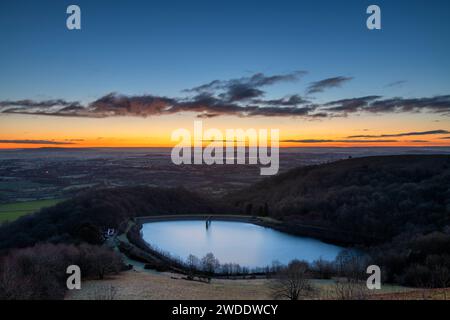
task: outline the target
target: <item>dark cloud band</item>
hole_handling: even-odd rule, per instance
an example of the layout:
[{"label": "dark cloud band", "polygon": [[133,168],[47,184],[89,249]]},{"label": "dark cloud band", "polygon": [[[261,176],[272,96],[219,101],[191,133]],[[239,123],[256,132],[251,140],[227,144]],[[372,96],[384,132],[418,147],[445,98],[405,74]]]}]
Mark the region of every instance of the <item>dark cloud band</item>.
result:
[{"label": "dark cloud band", "polygon": [[[225,115],[248,116],[270,116],[318,118],[345,116],[352,113],[407,113],[426,112],[437,113],[448,116],[450,112],[450,96],[440,96],[428,98],[408,99],[397,98],[393,99],[382,99],[378,96],[372,96],[335,101],[322,104],[311,104],[296,95],[280,99],[271,100],[257,99],[251,100],[245,103],[231,102],[226,99],[205,94],[188,99],[181,99],[155,96],[151,95],[129,96],[114,94],[109,94],[85,106],[75,103],[56,103],[52,106],[47,102],[43,103],[27,100],[19,101],[0,101],[2,107],[0,113],[7,114],[24,114],[71,117],[87,117],[98,118],[118,116],[135,116],[144,117],[178,113],[183,112],[192,112],[197,113],[199,117],[209,117]],[[421,135],[411,133],[408,135]]]},{"label": "dark cloud band", "polygon": [[393,134],[370,135],[357,135],[349,136],[346,138],[377,138],[396,137],[413,136],[432,135],[449,134],[450,132],[450,131],[444,130],[434,130],[430,131],[414,132],[409,132]]},{"label": "dark cloud band", "polygon": [[[344,99],[317,104],[297,94],[290,95],[276,99],[267,99],[263,87],[283,82],[299,80],[307,72],[297,71],[288,74],[274,75],[267,76],[261,73],[257,73],[249,77],[238,78],[229,80],[216,80],[184,91],[195,94],[184,97],[168,97],[153,95],[123,95],[115,93],[108,94],[86,105],[76,101],[67,101],[60,99],[41,101],[27,100],[7,101],[0,101],[0,114],[20,114],[71,117],[81,117],[100,118],[120,116],[134,116],[143,117],[173,114],[183,112],[194,112],[201,118],[210,118],[225,115],[244,117],[262,116],[269,117],[299,117],[307,119],[318,119],[349,116],[349,114],[372,113],[414,113],[423,112],[434,113],[446,116],[450,115],[450,95],[416,98],[405,98],[399,97],[386,99],[381,96],[374,95]],[[328,88],[337,87],[353,78],[340,76],[311,83],[307,91],[308,93],[321,92]],[[354,136],[360,138],[369,138],[372,136]]]},{"label": "dark cloud band", "polygon": [[49,145],[71,145],[75,143],[71,142],[64,142],[49,140],[0,140],[0,144],[30,144]]},{"label": "dark cloud band", "polygon": [[307,90],[307,94],[319,93],[324,91],[327,89],[339,87],[343,85],[345,83],[353,79],[352,77],[347,77],[339,76],[337,77],[329,78],[315,82],[313,82],[308,86]]},{"label": "dark cloud band", "polygon": [[329,139],[322,139],[324,140],[318,139],[304,139],[300,140],[284,140],[280,142],[291,143],[305,143],[309,144],[322,143],[388,143],[399,142],[396,140],[357,140],[351,139],[353,140],[347,139],[341,139],[337,140]]}]

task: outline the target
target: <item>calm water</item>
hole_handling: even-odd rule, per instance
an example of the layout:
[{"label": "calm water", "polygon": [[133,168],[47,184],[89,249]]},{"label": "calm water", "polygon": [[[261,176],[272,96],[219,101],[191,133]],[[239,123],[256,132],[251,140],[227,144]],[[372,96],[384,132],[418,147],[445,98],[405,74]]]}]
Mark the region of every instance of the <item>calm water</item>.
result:
[{"label": "calm water", "polygon": [[260,267],[271,265],[272,261],[277,260],[284,264],[296,258],[311,262],[321,257],[326,260],[333,260],[343,248],[338,246],[327,244],[311,238],[298,237],[267,228],[248,223],[223,221],[212,221],[209,229],[205,229],[205,221],[195,220],[184,221],[180,220],[147,223],[143,225],[142,231],[144,240],[158,249],[169,252],[172,256],[178,256],[184,260],[189,254],[193,254],[200,258],[210,251],[219,259],[220,263],[238,263],[242,266],[253,267]]}]

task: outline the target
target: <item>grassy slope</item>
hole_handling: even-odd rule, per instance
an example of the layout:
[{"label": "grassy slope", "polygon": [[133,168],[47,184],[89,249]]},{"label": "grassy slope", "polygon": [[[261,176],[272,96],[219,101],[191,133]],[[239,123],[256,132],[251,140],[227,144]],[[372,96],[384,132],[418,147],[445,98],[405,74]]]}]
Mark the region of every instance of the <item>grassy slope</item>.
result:
[{"label": "grassy slope", "polygon": [[[181,279],[182,276],[178,274],[143,271],[128,271],[101,281],[97,280],[89,280],[84,282],[81,290],[74,290],[67,293],[66,299],[72,300],[85,299],[104,299],[112,286],[116,292],[114,299],[122,299],[131,300],[138,299],[151,300],[180,299],[184,300],[199,299],[213,299],[250,300],[271,299],[270,280],[263,279],[239,280],[213,279],[211,284]],[[369,299],[413,299],[422,297],[425,293],[430,299],[443,299],[439,296],[429,294],[433,291],[428,290],[412,289],[399,286],[383,285],[381,290],[371,295]],[[313,299],[336,299],[333,280],[311,280],[317,291]]]},{"label": "grassy slope", "polygon": [[32,213],[41,209],[45,207],[50,207],[62,201],[64,199],[50,199],[46,200],[40,200],[3,204],[0,205],[0,224],[7,221],[12,221],[22,216]]}]

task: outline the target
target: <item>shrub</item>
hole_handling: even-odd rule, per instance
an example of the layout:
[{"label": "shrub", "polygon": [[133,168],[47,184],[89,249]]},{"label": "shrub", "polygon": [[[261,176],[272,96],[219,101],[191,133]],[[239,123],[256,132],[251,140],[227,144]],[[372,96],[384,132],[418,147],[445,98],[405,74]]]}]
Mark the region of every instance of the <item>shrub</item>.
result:
[{"label": "shrub", "polygon": [[69,265],[78,265],[81,270],[81,276],[84,278],[97,278],[101,279],[107,274],[120,271],[122,264],[121,260],[113,251],[108,248],[84,244],[80,246],[66,245],[41,244],[33,247],[17,250],[7,256],[3,257],[0,263],[0,300],[49,299],[63,299],[66,289],[66,281],[67,277],[66,270]]}]

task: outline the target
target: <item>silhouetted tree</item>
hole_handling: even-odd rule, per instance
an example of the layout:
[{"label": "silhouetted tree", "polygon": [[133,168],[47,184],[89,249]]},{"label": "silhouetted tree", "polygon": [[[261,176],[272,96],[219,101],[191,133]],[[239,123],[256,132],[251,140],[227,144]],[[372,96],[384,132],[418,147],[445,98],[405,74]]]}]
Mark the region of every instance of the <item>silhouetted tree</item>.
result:
[{"label": "silhouetted tree", "polygon": [[215,257],[213,253],[207,253],[202,259],[202,266],[204,271],[208,273],[213,274],[220,265],[219,261]]},{"label": "silhouetted tree", "polygon": [[302,261],[294,260],[288,264],[288,266],[283,268],[275,274],[274,280],[272,280],[271,287],[274,299],[281,299],[298,300],[302,298],[310,297],[313,291],[314,291],[310,281],[310,275],[308,269],[308,263]]},{"label": "silhouetted tree", "polygon": [[188,277],[189,279],[193,279],[194,276],[200,265],[200,260],[194,255],[190,254],[187,258],[186,262],[188,269],[189,272]]}]

